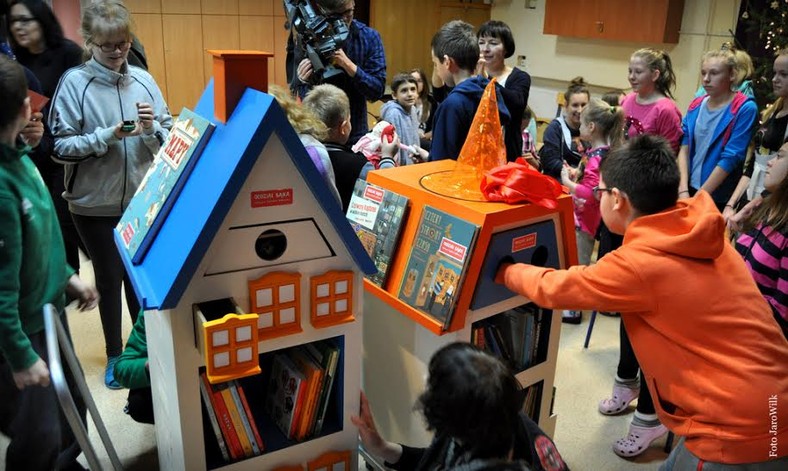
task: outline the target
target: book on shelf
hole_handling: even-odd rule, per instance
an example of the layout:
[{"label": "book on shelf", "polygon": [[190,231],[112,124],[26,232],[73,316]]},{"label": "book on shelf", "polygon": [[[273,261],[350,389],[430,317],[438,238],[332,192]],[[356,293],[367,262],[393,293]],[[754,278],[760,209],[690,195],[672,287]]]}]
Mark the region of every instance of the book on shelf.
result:
[{"label": "book on shelf", "polygon": [[313,430],[312,435],[316,436],[320,435],[328,408],[334,381],[336,374],[340,353],[340,349],[326,340],[321,342],[311,343],[306,345],[306,349],[324,370],[324,375],[322,388],[318,404],[318,411]]},{"label": "book on shelf", "polygon": [[307,379],[308,387],[305,394],[303,409],[295,438],[300,441],[306,439],[311,430],[316,416],[318,401],[324,373],[322,369],[301,346],[290,350],[291,358]]},{"label": "book on shelf", "polygon": [[243,457],[244,453],[228,410],[223,399],[221,392],[215,390],[208,380],[206,372],[200,374],[202,383],[206,386],[206,391],[210,396],[210,400],[220,426],[225,443],[231,459],[235,460]]},{"label": "book on shelf", "polygon": [[209,418],[210,423],[224,461],[229,462],[231,459],[228,449],[217,414],[211,395],[210,386],[208,382],[206,374],[203,371],[200,375],[200,391],[202,400]]},{"label": "book on shelf", "polygon": [[213,385],[213,388],[220,393],[230,416],[233,426],[242,448],[243,452],[243,457],[250,457],[254,455],[250,440],[246,433],[241,416],[236,403],[233,397],[229,383],[218,383]]},{"label": "book on shelf", "polygon": [[265,446],[256,423],[254,416],[252,413],[243,388],[237,381],[233,380],[238,392],[242,405],[247,416],[251,427],[252,433],[256,442],[261,453],[265,450]]},{"label": "book on shelf", "polygon": [[141,263],[164,222],[208,141],[215,127],[211,122],[184,107],[164,141],[121,218],[116,228],[134,264]]},{"label": "book on shelf", "polygon": [[369,280],[378,286],[383,286],[387,278],[392,259],[398,243],[408,202],[408,198],[386,189],[368,183],[364,180],[358,179],[355,185],[346,216],[359,239],[377,268],[378,272],[372,275],[366,275]]},{"label": "book on shelf", "polygon": [[450,323],[456,306],[456,298],[462,287],[478,232],[479,226],[442,211],[426,205],[422,212],[417,233],[411,249],[398,296],[402,301],[442,323],[445,331]]},{"label": "book on shelf", "polygon": [[278,353],[274,357],[271,369],[271,375],[264,410],[288,439],[294,439],[295,437],[306,390],[308,386],[306,377],[285,353]]},{"label": "book on shelf", "polygon": [[543,360],[544,346],[549,342],[549,328],[543,324],[549,323],[543,310],[530,304],[512,309],[475,323],[472,328],[472,343],[500,358],[508,364],[516,371],[523,371]]},{"label": "book on shelf", "polygon": [[229,380],[227,389],[231,392],[235,405],[238,411],[239,417],[242,424],[244,434],[250,443],[252,456],[257,456],[261,454],[261,450],[255,437],[252,427],[253,418],[249,417],[240,396],[237,382]]}]

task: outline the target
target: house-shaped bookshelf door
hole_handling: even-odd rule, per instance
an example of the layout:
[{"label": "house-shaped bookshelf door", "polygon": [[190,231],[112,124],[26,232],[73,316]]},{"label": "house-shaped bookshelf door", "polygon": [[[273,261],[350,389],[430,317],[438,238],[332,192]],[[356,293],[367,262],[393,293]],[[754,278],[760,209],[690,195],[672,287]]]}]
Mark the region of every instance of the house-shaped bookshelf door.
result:
[{"label": "house-shaped bookshelf door", "polygon": [[214,384],[260,373],[258,350],[258,334],[256,326],[258,318],[257,314],[227,314],[221,319],[205,322],[203,326],[205,351],[206,371],[209,381]]},{"label": "house-shaped bookshelf door", "polygon": [[273,272],[248,282],[250,298],[250,309],[259,315],[257,326],[259,338],[263,340],[299,333],[302,331],[300,316],[301,303],[300,286],[301,273]]},{"label": "house-shaped bookshelf door", "polygon": [[312,461],[308,462],[308,471],[350,471],[351,457],[351,451],[332,451],[324,454]]},{"label": "house-shaped bookshelf door", "polygon": [[311,290],[311,300],[310,321],[314,327],[321,328],[352,321],[354,320],[353,311],[353,271],[330,271],[323,274],[310,278]]}]

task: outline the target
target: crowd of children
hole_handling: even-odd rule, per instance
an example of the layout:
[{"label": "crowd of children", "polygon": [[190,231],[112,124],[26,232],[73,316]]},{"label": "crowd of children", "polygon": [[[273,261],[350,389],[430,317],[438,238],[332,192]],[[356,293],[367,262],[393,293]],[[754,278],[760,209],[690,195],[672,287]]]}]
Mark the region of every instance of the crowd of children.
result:
[{"label": "crowd of children", "polygon": [[[749,79],[753,66],[747,54],[727,44],[700,57],[701,88],[683,116],[672,96],[676,81],[669,54],[646,47],[631,54],[628,75],[632,93],[616,90],[596,100],[581,76],[570,81],[561,114],[545,128],[542,148],[537,151],[535,122],[528,106],[531,76],[504,62],[516,52],[512,30],[502,21],[488,21],[476,29],[462,21],[449,21],[431,40],[432,80],[419,68],[392,76],[391,99],[381,108],[381,118],[395,128],[388,138],[376,134],[376,161],[347,146],[355,129],[347,92],[331,84],[311,87],[300,103],[286,89],[271,89],[335,198],[347,210],[355,182],[373,169],[458,158],[486,85],[495,79],[507,161],[522,156],[545,174],[561,182],[573,197],[579,266],[560,271],[502,262],[497,280],[542,306],[564,309],[564,322],[581,323],[583,308],[621,314],[619,362],[611,396],[598,403],[600,414],[622,414],[635,399],[638,403],[627,436],[612,444],[617,455],[634,458],[670,429],[682,439],[661,469],[694,469],[706,463],[725,469],[786,469],[786,453],[763,454],[771,439],[788,440],[787,426],[772,426],[763,408],[771,394],[779,408],[788,408],[788,265],[785,257],[788,223],[788,51],[781,51],[773,63],[775,103],[763,113],[760,127]],[[119,0],[99,0],[85,7],[82,30],[91,58],[80,66],[50,9],[41,2],[11,1],[9,28],[20,61],[41,75],[53,104],[41,114],[31,114],[22,68],[0,55],[0,151],[0,199],[8,200],[0,209],[5,215],[0,236],[0,329],[0,386],[16,409],[2,409],[0,429],[13,437],[6,462],[28,470],[70,466],[78,453],[64,421],[36,429],[25,424],[50,422],[58,410],[48,378],[40,312],[46,302],[62,308],[67,294],[83,308],[99,305],[106,344],[105,384],[111,388],[132,387],[129,410],[137,420],[153,423],[143,320],[133,290],[126,288],[127,303],[136,328],[121,358],[120,291],[129,282],[115,249],[111,230],[173,122],[153,76],[127,62],[132,40],[130,14]],[[398,469],[540,469],[522,440],[536,427],[516,413],[516,381],[497,361],[465,344],[439,350],[430,365],[428,388],[419,403],[437,440],[428,450],[414,450],[381,439],[363,398],[361,415],[353,419],[368,450],[384,457]],[[474,395],[446,404],[457,381],[492,389],[498,395],[487,405],[503,427],[480,428],[475,435],[452,421]],[[98,290],[83,285],[71,267],[78,242],[92,258]],[[37,177],[24,143],[33,143],[46,162],[53,156],[66,167],[43,167],[49,191]],[[455,377],[455,363],[465,362],[472,377]],[[102,103],[113,99],[128,104],[113,112]],[[42,67],[43,55],[57,57],[57,67]],[[725,226],[735,235],[735,248],[723,236]],[[110,160],[124,164],[124,173],[106,163]],[[35,245],[45,257],[21,249]],[[35,443],[47,452],[30,453]],[[133,129],[122,125],[133,116]],[[95,180],[115,182],[97,187]],[[725,292],[725,300],[710,299]]]}]

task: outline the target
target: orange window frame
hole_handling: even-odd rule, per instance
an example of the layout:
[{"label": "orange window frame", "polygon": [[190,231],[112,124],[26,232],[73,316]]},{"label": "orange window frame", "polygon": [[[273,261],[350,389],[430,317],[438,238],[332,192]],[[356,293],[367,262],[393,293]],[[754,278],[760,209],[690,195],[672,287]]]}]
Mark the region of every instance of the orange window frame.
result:
[{"label": "orange window frame", "polygon": [[[260,373],[257,322],[259,317],[255,314],[228,314],[219,319],[203,323],[204,335],[206,372],[209,381],[213,384]],[[227,354],[227,366],[216,366],[216,355]],[[249,360],[239,361],[238,356],[240,349],[250,349]],[[245,339],[238,339],[239,329],[249,327],[249,336]],[[216,335],[226,334],[226,338],[221,345],[216,345]]]},{"label": "orange window frame", "polygon": [[[258,335],[261,340],[296,334],[302,332],[301,321],[301,273],[275,272],[264,275],[257,279],[248,281],[250,301],[250,311],[257,313],[261,317],[258,321]],[[270,289],[270,304],[259,305],[261,301],[258,297],[258,293],[266,291]],[[282,313],[288,310],[293,310],[293,322],[282,322]],[[286,294],[292,298],[282,300],[282,289],[292,285],[292,293]],[[268,321],[270,315],[270,325],[262,325]]]},{"label": "orange window frame", "polygon": [[[310,279],[311,291],[310,308],[310,322],[316,329],[354,321],[354,271],[330,271],[320,275],[316,275]],[[344,310],[338,311],[336,305],[344,301]],[[340,291],[339,286],[344,282],[344,290]]]},{"label": "orange window frame", "polygon": [[351,471],[350,467],[351,463],[351,453],[348,449],[344,451],[330,451],[325,453],[314,460],[307,463],[307,471],[333,471],[335,465],[342,463],[345,465],[344,471]]}]

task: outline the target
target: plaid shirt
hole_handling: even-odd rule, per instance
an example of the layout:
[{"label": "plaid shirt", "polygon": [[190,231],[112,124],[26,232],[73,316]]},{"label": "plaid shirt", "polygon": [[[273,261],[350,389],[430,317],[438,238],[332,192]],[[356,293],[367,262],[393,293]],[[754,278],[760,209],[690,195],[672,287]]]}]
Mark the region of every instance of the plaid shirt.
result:
[{"label": "plaid shirt", "polygon": [[[384,92],[386,83],[386,61],[382,41],[377,31],[354,19],[351,23],[349,37],[342,48],[347,56],[357,67],[356,75],[352,77],[344,73],[330,78],[323,82],[333,84],[347,93],[350,102],[352,131],[348,144],[351,145],[368,132],[367,115],[367,101],[375,101],[381,98]],[[310,84],[301,84],[299,88],[299,95],[303,98],[315,83]]]}]

